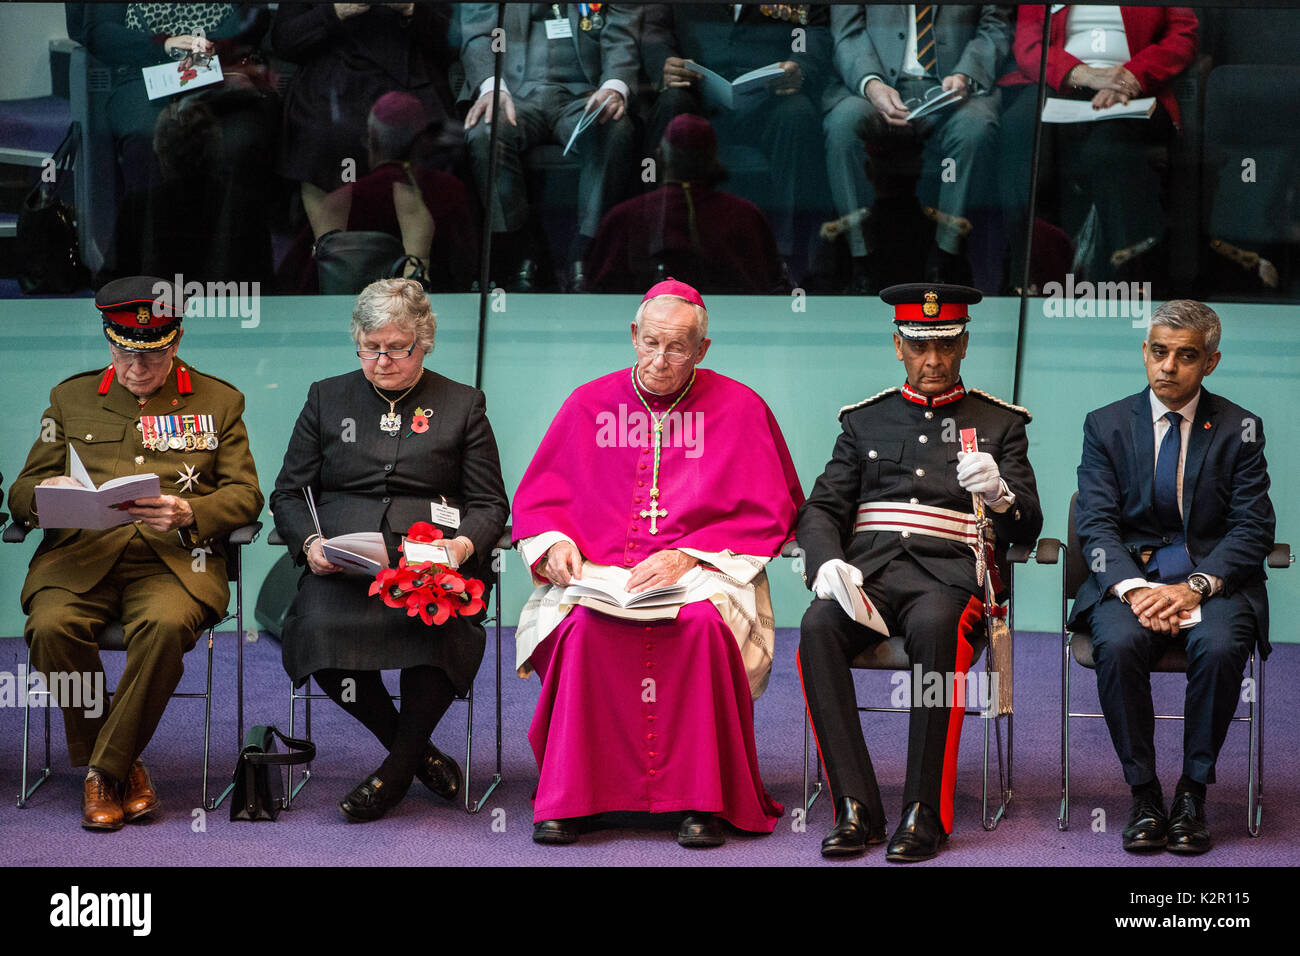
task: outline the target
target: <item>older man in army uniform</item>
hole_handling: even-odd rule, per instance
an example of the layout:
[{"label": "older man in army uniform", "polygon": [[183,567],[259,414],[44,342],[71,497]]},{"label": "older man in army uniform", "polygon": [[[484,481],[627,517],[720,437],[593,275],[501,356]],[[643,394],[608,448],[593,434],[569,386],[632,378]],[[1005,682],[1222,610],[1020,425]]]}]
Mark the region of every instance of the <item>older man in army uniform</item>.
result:
[{"label": "older man in army uniform", "polygon": [[120,619],[125,633],[126,665],[109,708],[63,707],[71,765],[90,765],[83,791],[82,826],[109,831],[159,810],[160,802],[140,757],[183,673],[182,655],[195,645],[199,633],[220,618],[230,598],[221,541],[230,531],[257,518],[263,503],[242,417],[244,397],[228,383],[201,373],[177,356],[184,305],[163,291],[168,283],[151,277],[129,277],[109,283],[95,297],[112,358],[109,367],[72,376],[53,388],[40,433],[9,495],[14,518],[28,527],[41,527],[35,492],[38,486],[78,484],[68,473],[74,451],[96,486],[118,476],[157,473],[164,493],[132,501],[122,509],[135,520],[103,531],[49,526],[32,560],[21,594],[33,669],[41,674],[79,674],[84,686],[103,687],[103,671],[95,639],[106,623]]},{"label": "older man in army uniform", "polygon": [[[977,579],[975,497],[980,498],[998,544],[1034,542],[1043,525],[1033,472],[1027,457],[1027,411],[963,385],[959,368],[968,346],[968,307],[982,298],[977,290],[961,286],[911,284],[889,287],[880,297],[895,308],[894,350],[906,369],[906,382],[840,411],[842,429],[831,459],[800,512],[797,534],[817,596],[802,620],[798,659],[805,695],[835,806],[835,824],[822,845],[823,856],[852,855],[886,839],[884,811],[858,718],[850,662],[883,634],[851,619],[833,599],[833,575],[863,590],[891,635],[902,635],[911,665],[954,684],[972,663],[972,637],[982,626],[984,587]],[[951,699],[938,706],[913,700],[902,819],[887,848],[888,860],[906,862],[933,857],[952,828],[956,754],[964,708]]]}]

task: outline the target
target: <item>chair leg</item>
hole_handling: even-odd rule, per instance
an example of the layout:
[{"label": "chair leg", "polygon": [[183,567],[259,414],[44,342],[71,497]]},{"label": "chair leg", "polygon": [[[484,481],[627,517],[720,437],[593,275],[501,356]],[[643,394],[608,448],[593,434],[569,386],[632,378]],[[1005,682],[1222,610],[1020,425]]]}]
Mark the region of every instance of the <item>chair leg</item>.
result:
[{"label": "chair leg", "polygon": [[805,705],[804,713],[803,770],[803,802],[805,821],[813,805],[821,794],[823,789],[822,769],[819,756],[815,761],[817,766],[817,778],[816,783],[810,786],[810,769],[809,765],[811,729],[809,715]]},{"label": "chair leg", "polygon": [[472,685],[467,699],[468,707],[465,782],[465,810],[470,814],[478,813],[485,805],[490,796],[502,782],[502,724],[501,641],[500,598],[498,593],[496,615],[494,621],[496,645],[496,763],[494,775],[482,796],[475,802],[471,803],[471,765],[473,745],[473,722],[474,714]]},{"label": "chair leg", "polygon": [[39,779],[28,788],[28,776],[29,733],[30,725],[30,699],[32,695],[30,691],[31,659],[30,648],[28,648],[26,668],[24,672],[23,703],[23,746],[20,785],[17,806],[20,810],[26,807],[27,801],[51,774],[51,765],[49,700],[47,699],[45,709],[45,760]]},{"label": "chair leg", "polygon": [[1058,831],[1068,830],[1069,824],[1069,722],[1070,700],[1070,680],[1069,671],[1070,655],[1069,638],[1067,634],[1063,642],[1062,673],[1061,679],[1060,752],[1061,796],[1057,823]]},{"label": "chair leg", "polygon": [[1263,750],[1262,738],[1263,734],[1264,670],[1264,661],[1257,653],[1253,653],[1251,659],[1251,676],[1256,679],[1254,696],[1249,706],[1247,831],[1250,837],[1260,836],[1262,822]]},{"label": "chair leg", "polygon": [[[304,695],[298,695],[291,681],[291,690],[289,724],[289,737],[295,737],[296,704],[299,699],[304,701],[305,729],[305,739],[310,741],[311,737],[311,693],[310,678],[308,678]],[[311,761],[303,766],[300,779],[295,784],[293,768],[288,768],[288,777],[282,804],[283,809],[289,810],[293,799],[311,778]]]}]

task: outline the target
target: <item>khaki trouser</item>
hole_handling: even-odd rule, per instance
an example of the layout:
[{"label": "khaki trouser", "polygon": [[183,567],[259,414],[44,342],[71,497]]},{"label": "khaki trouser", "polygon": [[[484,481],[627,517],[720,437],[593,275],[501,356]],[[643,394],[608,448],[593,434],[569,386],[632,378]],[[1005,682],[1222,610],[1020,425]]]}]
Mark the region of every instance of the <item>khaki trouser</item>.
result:
[{"label": "khaki trouser", "polygon": [[71,766],[88,765],[121,780],[151,738],[184,671],[182,656],[196,645],[197,635],[212,618],[212,612],[194,599],[154,553],[145,538],[137,535],[127,546],[114,568],[96,585],[81,595],[58,587],[43,588],[32,596],[25,637],[31,649],[32,668],[42,674],[79,674],[83,687],[102,689],[106,686],[96,636],[109,621],[121,620],[125,634],[126,666],[110,704],[99,700],[97,709],[80,700],[77,706],[62,706]]}]

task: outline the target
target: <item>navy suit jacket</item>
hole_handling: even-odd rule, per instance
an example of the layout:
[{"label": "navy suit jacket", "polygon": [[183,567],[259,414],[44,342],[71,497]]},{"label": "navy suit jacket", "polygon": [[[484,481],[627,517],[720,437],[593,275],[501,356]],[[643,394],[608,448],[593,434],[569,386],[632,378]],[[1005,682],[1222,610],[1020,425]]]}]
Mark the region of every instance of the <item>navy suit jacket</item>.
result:
[{"label": "navy suit jacket", "polygon": [[[1268,494],[1269,486],[1262,421],[1254,414],[1203,388],[1185,454],[1183,485],[1183,515],[1187,549],[1196,571],[1222,578],[1224,595],[1242,594],[1256,615],[1261,653],[1268,654],[1268,609],[1263,564],[1274,541],[1275,515]],[[1169,543],[1157,521],[1153,504],[1155,451],[1149,388],[1138,394],[1091,412],[1085,420],[1083,452],[1078,471],[1076,524],[1085,562],[1099,568],[1080,587],[1071,616],[1071,626],[1086,617],[1113,585],[1127,578],[1145,577],[1140,551]]]}]

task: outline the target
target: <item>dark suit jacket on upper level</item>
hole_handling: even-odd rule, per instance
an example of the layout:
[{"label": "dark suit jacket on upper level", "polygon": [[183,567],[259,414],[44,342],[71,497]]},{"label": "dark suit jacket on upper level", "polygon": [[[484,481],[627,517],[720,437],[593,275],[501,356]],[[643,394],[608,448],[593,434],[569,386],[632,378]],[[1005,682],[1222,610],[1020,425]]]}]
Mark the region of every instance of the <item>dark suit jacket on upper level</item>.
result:
[{"label": "dark suit jacket on upper level", "polygon": [[813,4],[797,51],[793,31],[801,24],[764,16],[755,5],[746,5],[737,21],[729,4],[674,5],[657,4],[645,6],[641,35],[641,52],[647,76],[656,88],[661,84],[664,61],[672,55],[692,60],[730,79],[757,68],[788,60],[798,63],[803,75],[803,87],[815,101],[830,73],[831,48],[826,5]]},{"label": "dark suit jacket on upper level", "polygon": [[[446,537],[465,535],[474,543],[474,555],[466,567],[475,578],[490,572],[490,556],[507,520],[508,508],[495,439],[486,414],[484,393],[426,369],[422,382],[396,405],[404,420],[397,435],[388,435],[379,429],[379,417],[389,410],[360,370],[313,383],[296,424],[270,501],[276,526],[296,561],[303,563],[302,544],[315,530],[302,491],[312,486],[324,535],[388,529],[401,536],[417,521],[431,522],[431,503],[443,499],[460,510],[460,528],[438,525]],[[411,433],[412,412],[418,407],[432,410],[427,432]]]},{"label": "dark suit jacket on upper level", "polygon": [[[844,85],[827,90],[826,109],[832,106],[850,92],[857,94],[864,78],[875,73],[891,86],[897,83],[905,54],[908,25],[908,5],[837,5],[832,8],[831,19],[835,67]],[[1013,31],[1009,7],[990,5],[935,5],[934,12],[936,70],[939,77],[960,73],[970,76],[980,91],[989,92],[998,77],[1000,64],[1010,51]]]},{"label": "dark suit jacket on upper level", "polygon": [[[639,8],[620,5],[605,5],[600,12],[605,24],[599,29],[581,30],[578,4],[570,3],[567,7],[572,37],[584,75],[583,83],[576,78],[568,85],[576,95],[597,88],[610,79],[622,80],[631,90],[636,87],[639,63],[637,40],[641,15]],[[497,26],[497,4],[467,3],[460,6],[460,22],[462,34],[462,58],[469,99],[477,99],[479,86],[493,74],[492,32]],[[526,82],[528,43],[532,5],[524,3],[507,3],[504,21],[505,45],[502,79],[513,95],[526,96],[531,88]]]},{"label": "dark suit jacket on upper level", "polygon": [[[1252,413],[1203,388],[1188,442],[1183,475],[1183,514],[1187,548],[1196,571],[1222,578],[1225,594],[1243,593],[1257,616],[1261,652],[1268,653],[1268,610],[1263,563],[1272,546],[1276,521],[1270,500],[1262,421]],[[1145,576],[1139,552],[1169,543],[1157,522],[1153,505],[1155,448],[1148,388],[1140,393],[1091,412],[1085,420],[1083,452],[1078,471],[1076,524],[1085,559],[1092,566],[1096,558],[1104,558],[1103,569],[1092,574],[1080,587],[1071,616],[1071,626],[1091,609],[1112,586],[1125,579]]]}]

